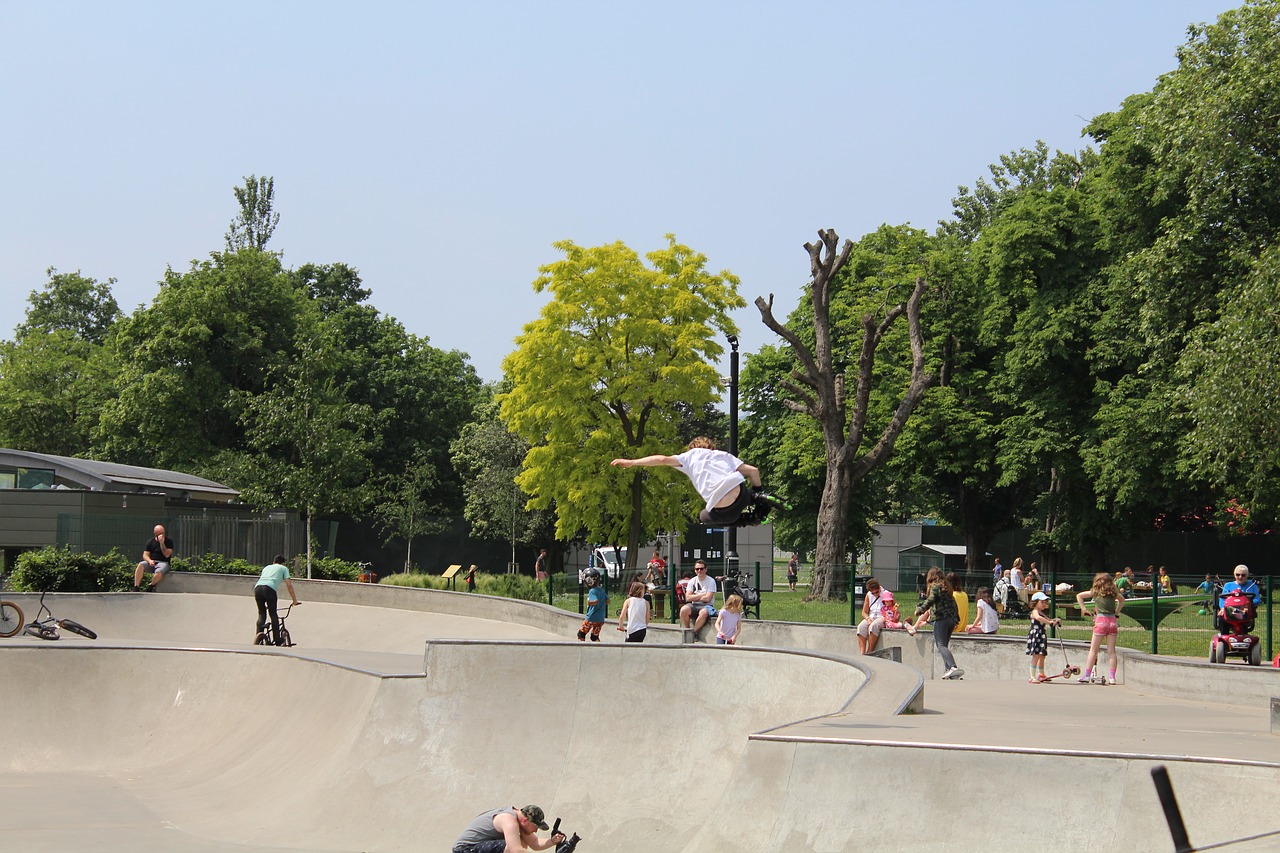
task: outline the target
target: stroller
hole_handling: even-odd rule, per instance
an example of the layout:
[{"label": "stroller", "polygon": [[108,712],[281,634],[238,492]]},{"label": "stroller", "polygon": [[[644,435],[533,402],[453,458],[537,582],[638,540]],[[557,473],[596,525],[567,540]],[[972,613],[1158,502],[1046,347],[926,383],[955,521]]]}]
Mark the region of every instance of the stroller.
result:
[{"label": "stroller", "polygon": [[1227,594],[1223,599],[1223,616],[1215,618],[1218,630],[1211,641],[1209,658],[1211,663],[1223,663],[1228,656],[1239,656],[1252,666],[1260,666],[1262,650],[1259,638],[1251,633],[1255,621],[1256,607],[1251,594],[1238,589]]},{"label": "stroller", "polygon": [[753,616],[760,620],[760,595],[757,589],[749,585],[749,577],[744,573],[740,572],[735,575],[727,575],[718,578],[723,594],[723,600],[727,602],[730,595],[737,594],[743,599],[743,616]]}]

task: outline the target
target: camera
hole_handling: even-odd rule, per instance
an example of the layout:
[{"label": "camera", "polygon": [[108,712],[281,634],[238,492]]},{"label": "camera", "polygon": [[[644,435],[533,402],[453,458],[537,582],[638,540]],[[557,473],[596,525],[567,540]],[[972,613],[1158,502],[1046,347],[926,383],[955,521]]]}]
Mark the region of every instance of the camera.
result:
[{"label": "camera", "polygon": [[[556,846],[556,853],[574,853],[575,850],[580,840],[580,836],[575,832],[573,835]],[[553,834],[559,832],[561,819],[557,818],[552,829]]]}]

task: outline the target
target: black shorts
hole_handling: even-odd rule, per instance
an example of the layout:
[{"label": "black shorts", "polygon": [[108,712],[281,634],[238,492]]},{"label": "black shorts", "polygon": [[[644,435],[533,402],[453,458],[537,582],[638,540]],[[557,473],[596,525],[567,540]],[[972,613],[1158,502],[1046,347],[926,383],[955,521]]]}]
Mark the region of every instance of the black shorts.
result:
[{"label": "black shorts", "polygon": [[705,524],[722,524],[727,525],[737,521],[742,514],[753,502],[753,496],[747,483],[743,482],[739,487],[739,493],[736,499],[729,505],[708,510],[704,508],[699,517],[700,521]]}]

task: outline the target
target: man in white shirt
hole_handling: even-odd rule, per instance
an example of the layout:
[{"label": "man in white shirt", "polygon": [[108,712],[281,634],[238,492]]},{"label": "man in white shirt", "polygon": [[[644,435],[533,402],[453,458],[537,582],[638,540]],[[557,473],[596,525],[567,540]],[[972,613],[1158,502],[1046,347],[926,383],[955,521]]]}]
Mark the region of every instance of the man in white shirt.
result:
[{"label": "man in white shirt", "polygon": [[681,607],[680,616],[682,626],[687,629],[692,628],[696,634],[705,624],[710,616],[715,615],[715,609],[712,604],[717,590],[715,579],[708,576],[706,562],[700,559],[694,563],[695,576],[686,583],[686,603]]},{"label": "man in white shirt", "polygon": [[758,468],[747,464],[731,454],[717,449],[708,437],[698,437],[690,442],[685,452],[675,456],[653,455],[635,459],[620,458],[612,460],[611,465],[624,468],[668,466],[677,468],[689,478],[706,504],[698,519],[704,524],[733,525],[747,508],[753,504],[753,495],[743,484],[749,481],[752,487],[759,489],[762,485]]}]

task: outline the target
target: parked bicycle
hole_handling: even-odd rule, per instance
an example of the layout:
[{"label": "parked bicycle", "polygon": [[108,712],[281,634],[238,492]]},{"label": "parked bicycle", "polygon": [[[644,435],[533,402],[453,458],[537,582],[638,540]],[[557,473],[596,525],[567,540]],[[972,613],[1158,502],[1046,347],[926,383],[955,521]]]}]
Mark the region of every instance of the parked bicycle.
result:
[{"label": "parked bicycle", "polygon": [[287,618],[294,605],[290,604],[283,612],[278,615],[279,627],[279,636],[273,641],[271,624],[266,625],[263,630],[257,632],[254,639],[254,645],[270,645],[288,647],[295,645],[292,641],[291,636],[285,624]]},{"label": "parked bicycle", "polygon": [[37,638],[51,641],[60,639],[59,629],[61,628],[89,639],[97,639],[97,634],[85,626],[70,619],[56,619],[44,601],[46,593],[42,592],[40,599],[40,606],[36,619],[26,626],[26,633]]},{"label": "parked bicycle", "polygon": [[22,610],[16,603],[6,600],[0,600],[0,638],[10,638],[21,632],[25,624],[25,617]]}]

